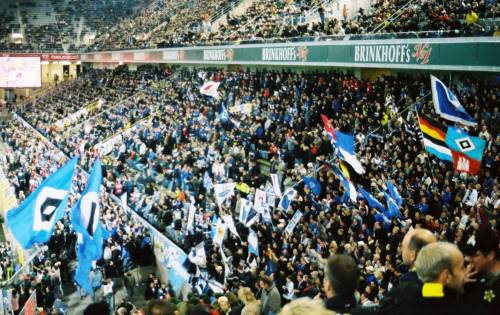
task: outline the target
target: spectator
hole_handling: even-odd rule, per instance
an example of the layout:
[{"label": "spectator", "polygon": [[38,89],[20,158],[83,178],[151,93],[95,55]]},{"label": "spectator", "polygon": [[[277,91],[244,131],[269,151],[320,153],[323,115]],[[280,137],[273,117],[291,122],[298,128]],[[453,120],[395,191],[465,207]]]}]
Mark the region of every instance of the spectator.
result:
[{"label": "spectator", "polygon": [[323,283],[323,288],[327,298],[325,302],[326,308],[340,313],[345,313],[356,307],[356,302],[354,295],[359,279],[360,273],[355,261],[350,256],[344,255],[333,255],[328,260],[325,266],[325,277]]},{"label": "spectator", "polygon": [[301,315],[305,314],[326,315],[333,315],[337,313],[331,311],[324,307],[321,301],[315,300],[308,298],[299,298],[284,306],[279,315]]},{"label": "spectator", "polygon": [[465,274],[464,259],[462,254],[455,244],[443,242],[438,242],[429,244],[422,248],[417,257],[415,264],[417,274],[422,283],[421,285],[414,282],[404,282],[390,292],[384,299],[381,304],[380,309],[380,314],[422,314],[427,312],[434,314],[469,314],[468,310],[460,301],[459,295],[463,288]]},{"label": "spectator", "polygon": [[144,314],[147,315],[175,315],[176,313],[176,309],[175,305],[169,302],[162,300],[152,300],[148,302],[144,308]]},{"label": "spectator", "polygon": [[466,284],[465,288],[466,296],[466,303],[475,306],[480,314],[483,310],[485,314],[493,314],[500,309],[500,257],[498,231],[488,230],[484,229],[477,231],[471,242],[472,244],[467,247],[467,255],[471,262],[471,265],[475,271],[479,273],[476,280]]},{"label": "spectator", "polygon": [[263,274],[260,279],[260,286],[262,289],[261,301],[260,312],[261,315],[273,315],[277,314],[281,308],[281,297],[279,292],[272,278]]},{"label": "spectator", "polygon": [[241,315],[260,315],[260,310],[259,301],[256,300],[254,295],[250,288],[246,287],[241,287],[238,292],[238,298],[243,302],[244,306],[242,310],[241,311]]},{"label": "spectator", "polygon": [[405,265],[409,267],[409,271],[402,275],[399,282],[411,281],[412,282],[421,283],[414,268],[414,264],[419,252],[422,248],[428,244],[436,242],[436,238],[430,231],[425,229],[418,228],[410,231],[406,234],[402,241],[401,248],[402,246],[402,258]]}]

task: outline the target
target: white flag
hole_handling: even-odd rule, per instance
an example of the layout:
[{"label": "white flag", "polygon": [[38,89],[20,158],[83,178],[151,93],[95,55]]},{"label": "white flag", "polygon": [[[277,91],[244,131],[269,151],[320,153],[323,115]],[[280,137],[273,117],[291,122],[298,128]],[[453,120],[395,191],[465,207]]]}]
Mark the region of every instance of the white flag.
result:
[{"label": "white flag", "polygon": [[120,198],[122,207],[124,211],[127,211],[127,192],[126,192],[124,193],[120,196]]},{"label": "white flag", "polygon": [[253,255],[259,256],[258,242],[258,238],[256,233],[252,230],[250,228],[248,239],[249,252],[255,254]]},{"label": "white flag", "polygon": [[281,196],[281,191],[279,182],[278,175],[274,173],[273,173],[270,175],[272,180],[274,192],[276,196],[276,197],[280,198]]},{"label": "white flag", "polygon": [[205,95],[210,96],[214,98],[218,98],[219,96],[218,92],[217,90],[220,84],[220,82],[208,81],[200,88],[200,93]]},{"label": "white flag", "polygon": [[295,227],[298,223],[303,214],[302,213],[301,211],[297,210],[293,217],[287,226],[285,230],[285,232],[291,235]]},{"label": "white flag", "polygon": [[253,205],[252,204],[250,201],[244,198],[241,198],[240,201],[239,217],[239,221],[244,224],[247,222],[248,216],[249,215]]},{"label": "white flag", "polygon": [[214,239],[214,243],[219,245],[221,247],[225,236],[226,230],[227,228],[226,223],[221,220],[222,221],[219,221],[216,227],[216,229]]},{"label": "white flag", "polygon": [[207,259],[206,258],[206,254],[203,241],[193,248],[188,257],[190,261],[194,264],[203,268],[207,267],[206,266]]},{"label": "white flag", "polygon": [[230,197],[234,195],[234,189],[236,185],[235,183],[225,183],[223,184],[215,184],[214,186],[214,190],[216,201],[219,206]]},{"label": "white flag", "polygon": [[196,209],[194,203],[191,203],[189,207],[188,219],[187,224],[187,231],[194,231],[194,221]]},{"label": "white flag", "polygon": [[258,213],[262,213],[265,209],[267,207],[266,198],[266,193],[265,191],[260,189],[256,189],[254,203],[254,208]]},{"label": "white flag", "polygon": [[232,233],[238,237],[239,239],[240,237],[236,229],[235,224],[233,218],[230,214],[225,214],[223,217],[224,220],[231,233]]}]

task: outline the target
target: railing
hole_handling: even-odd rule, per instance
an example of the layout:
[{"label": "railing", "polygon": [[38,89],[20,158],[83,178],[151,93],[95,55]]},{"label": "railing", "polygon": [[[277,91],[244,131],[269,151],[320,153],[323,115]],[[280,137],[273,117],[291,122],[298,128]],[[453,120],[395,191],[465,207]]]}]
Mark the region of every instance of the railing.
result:
[{"label": "railing", "polygon": [[405,10],[411,6],[414,1],[415,0],[410,0],[410,1],[400,8],[385,20],[374,28],[372,32],[376,33],[386,28],[388,24],[388,23],[392,23],[398,19],[405,11]]},{"label": "railing", "polygon": [[231,11],[242,2],[244,1],[242,0],[235,0],[233,1],[216,11],[211,18],[211,23],[213,23],[226,14]]}]

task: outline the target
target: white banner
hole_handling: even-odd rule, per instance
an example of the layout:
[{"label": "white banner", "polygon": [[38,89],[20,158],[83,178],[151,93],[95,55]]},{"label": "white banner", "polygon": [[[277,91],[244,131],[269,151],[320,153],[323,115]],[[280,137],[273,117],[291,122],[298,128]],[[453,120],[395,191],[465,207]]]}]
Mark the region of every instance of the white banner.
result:
[{"label": "white banner", "polygon": [[297,210],[293,217],[287,226],[285,230],[285,232],[291,235],[295,227],[298,223],[303,215],[301,211]]},{"label": "white banner", "polygon": [[262,213],[267,207],[266,193],[264,190],[256,189],[254,203],[254,208],[258,213]]},{"label": "white banner", "polygon": [[281,198],[281,191],[278,176],[276,173],[271,173],[270,175],[272,180],[274,192],[276,197],[279,198]]},{"label": "white banner", "polygon": [[216,201],[219,206],[230,197],[234,195],[234,189],[236,185],[235,183],[225,183],[223,184],[215,184],[214,186],[214,190]]}]

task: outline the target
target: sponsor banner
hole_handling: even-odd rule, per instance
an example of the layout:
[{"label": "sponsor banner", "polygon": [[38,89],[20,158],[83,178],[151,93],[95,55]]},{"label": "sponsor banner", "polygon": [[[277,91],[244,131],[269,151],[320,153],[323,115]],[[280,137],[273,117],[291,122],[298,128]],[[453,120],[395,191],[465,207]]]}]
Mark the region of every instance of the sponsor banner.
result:
[{"label": "sponsor banner", "polygon": [[42,61],[75,61],[79,60],[79,56],[76,54],[53,54],[31,53],[0,53],[0,57],[40,57],[41,62]]},{"label": "sponsor banner", "polygon": [[[287,65],[293,64],[302,65],[326,65],[350,67],[379,67],[383,65],[395,68],[409,66],[413,68],[430,69],[442,67],[452,69],[497,71],[500,67],[500,59],[495,57],[500,54],[500,39],[492,38],[476,38],[470,39],[454,38],[444,40],[432,39],[404,39],[361,41],[303,42],[284,44],[269,44],[239,45],[212,47],[196,47],[155,49],[144,51],[121,51],[123,62],[178,63],[226,64],[264,64]],[[118,62],[112,56],[116,51],[82,54],[82,60],[97,62]]]}]

